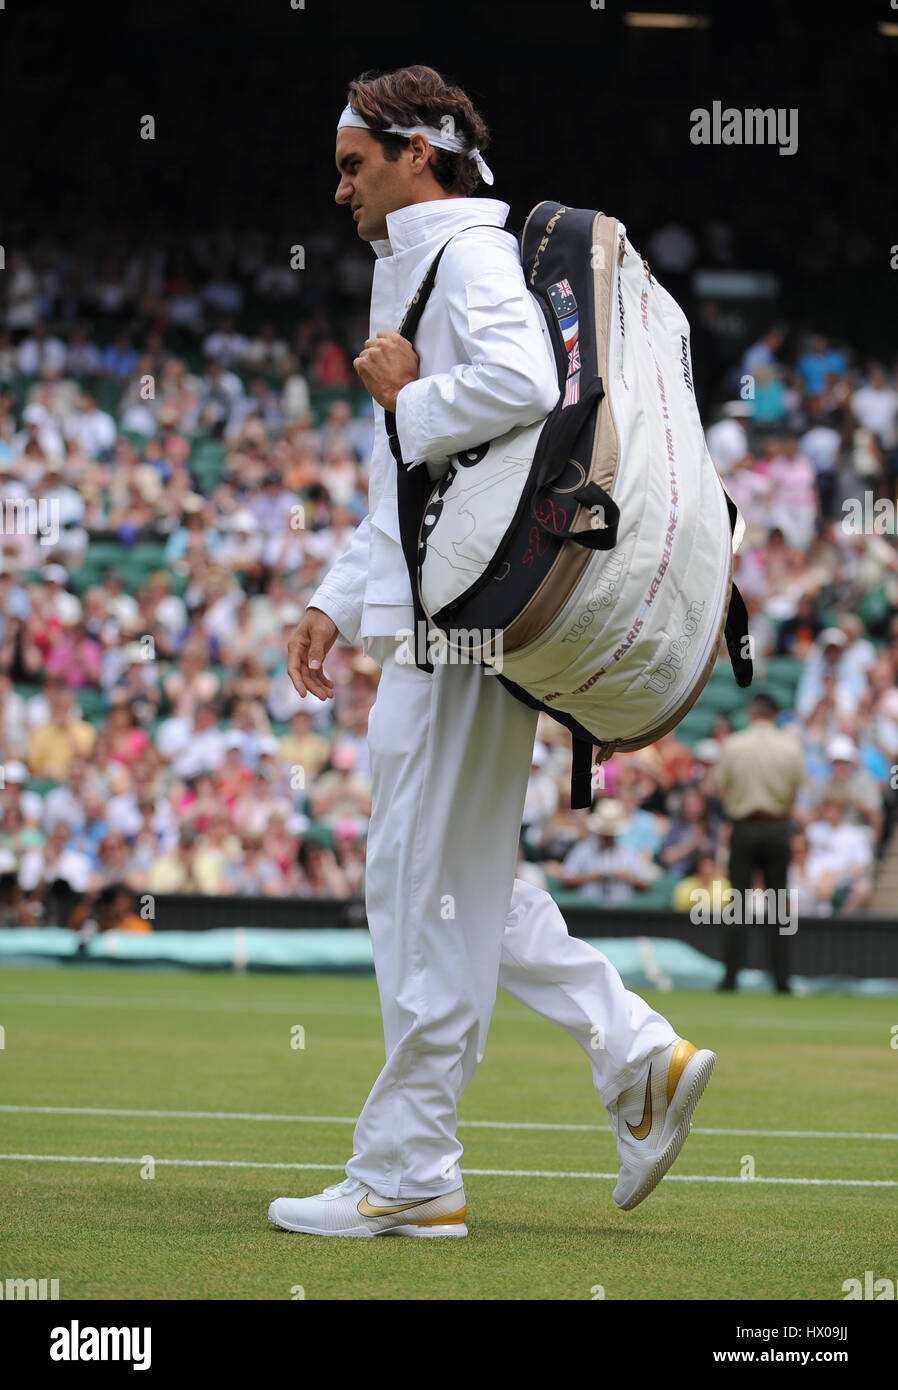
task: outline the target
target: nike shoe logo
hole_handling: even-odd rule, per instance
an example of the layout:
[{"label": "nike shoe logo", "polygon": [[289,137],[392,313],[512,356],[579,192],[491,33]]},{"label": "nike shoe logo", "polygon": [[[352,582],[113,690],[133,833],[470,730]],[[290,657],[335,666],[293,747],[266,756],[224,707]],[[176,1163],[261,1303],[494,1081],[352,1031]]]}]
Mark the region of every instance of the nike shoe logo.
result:
[{"label": "nike shoe logo", "polygon": [[627,1127],[635,1140],[643,1140],[648,1137],[652,1126],[652,1114],[651,1081],[652,1070],[650,1065],[646,1086],[645,1098],[642,1118],[638,1126],[634,1127],[627,1121]]},{"label": "nike shoe logo", "polygon": [[434,1200],[433,1198],[428,1198],[403,1204],[393,1205],[383,1207],[371,1205],[368,1199],[367,1192],[358,1203],[357,1209],[360,1215],[367,1217],[377,1217],[394,1214],[426,1204]]}]

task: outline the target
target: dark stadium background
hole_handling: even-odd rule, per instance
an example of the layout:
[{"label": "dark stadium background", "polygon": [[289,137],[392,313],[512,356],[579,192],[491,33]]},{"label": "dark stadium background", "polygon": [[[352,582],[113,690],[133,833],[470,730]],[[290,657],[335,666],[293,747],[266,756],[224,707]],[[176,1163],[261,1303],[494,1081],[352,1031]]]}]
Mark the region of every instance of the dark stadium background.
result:
[{"label": "dark stadium background", "polygon": [[[882,297],[896,304],[888,250],[897,237],[898,40],[878,34],[874,24],[898,19],[887,2],[824,6],[792,3],[608,4],[594,11],[587,0],[522,0],[513,4],[307,1],[305,10],[291,10],[289,0],[221,0],[178,4],[124,0],[115,6],[42,0],[25,7],[11,0],[2,16],[4,240],[65,224],[99,235],[124,222],[139,236],[227,224],[285,231],[293,242],[317,230],[354,241],[351,221],[334,207],[333,137],[348,78],[365,70],[426,61],[465,85],[491,126],[496,195],[511,203],[514,227],[542,197],[601,208],[624,219],[636,244],[671,213],[698,232],[711,217],[724,217],[734,229],[734,264],[745,269],[773,269],[783,277],[779,312],[791,322],[811,319],[821,332],[861,332],[871,352],[884,352],[892,340]],[[768,148],[696,147],[687,140],[689,110],[718,99],[733,107],[798,107],[799,155],[785,158]],[[703,14],[712,21],[704,30],[633,29],[623,19],[629,8]],[[137,117],[147,111],[158,119],[155,142],[137,140]]]},{"label": "dark stadium background", "polygon": [[[699,245],[694,270],[773,273],[776,296],[719,301],[742,325],[728,336],[712,334],[692,274],[662,274],[692,319],[694,374],[705,416],[733,393],[733,369],[748,346],[774,321],[786,327],[785,354],[792,365],[803,334],[818,332],[847,347],[859,372],[875,357],[894,365],[897,273],[890,263],[898,235],[898,111],[898,40],[877,30],[898,20],[888,1],[831,7],[769,3],[638,4],[638,10],[680,10],[711,21],[692,29],[634,28],[622,3],[594,11],[588,0],[361,4],[310,0],[298,11],[286,0],[96,4],[9,0],[0,13],[0,128],[3,132],[0,237],[8,261],[18,248],[61,254],[76,265],[164,245],[174,267],[196,277],[208,271],[195,257],[195,241],[258,232],[285,262],[293,243],[309,249],[299,299],[263,309],[249,297],[241,328],[251,334],[269,316],[288,337],[306,315],[321,313],[351,359],[359,347],[367,300],[342,288],[335,266],[349,249],[368,256],[345,209],[335,207],[334,132],[349,79],[365,70],[427,62],[464,85],[490,125],[494,187],[477,191],[511,203],[509,225],[519,230],[532,204],[550,197],[619,215],[640,250],[666,222],[682,223]],[[798,108],[798,154],[782,157],[775,149],[692,145],[689,112],[717,101],[734,108]],[[245,903],[182,904],[156,925],[245,923]],[[806,968],[849,968],[808,933],[795,944]],[[884,973],[885,938],[868,937],[856,973]],[[296,920],[293,905],[270,901],[265,920],[274,926]],[[729,252],[719,256],[708,230],[717,221],[729,228]],[[147,113],[156,118],[156,140],[139,139],[139,121]],[[120,324],[95,324],[97,342],[105,347]],[[342,907],[327,920],[346,922]]]}]

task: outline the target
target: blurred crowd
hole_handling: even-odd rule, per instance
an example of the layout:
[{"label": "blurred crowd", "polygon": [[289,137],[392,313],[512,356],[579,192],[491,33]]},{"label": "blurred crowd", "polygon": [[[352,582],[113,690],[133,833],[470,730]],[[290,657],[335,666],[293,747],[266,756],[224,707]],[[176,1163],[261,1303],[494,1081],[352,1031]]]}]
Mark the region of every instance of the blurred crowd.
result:
[{"label": "blurred crowd", "polygon": [[[364,893],[365,837],[372,796],[365,730],[379,675],[375,664],[340,641],[327,661],[337,695],[328,703],[296,694],[286,670],[286,642],[315,587],[365,514],[373,415],[350,364],[364,333],[368,268],[350,256],[341,273],[347,311],[336,324],[323,305],[293,299],[295,274],[212,254],[204,274],[139,256],[83,267],[10,258],[0,319],[0,922],[45,923],[60,882],[81,900],[73,924],[152,925],[141,905],[158,893],[343,898]],[[898,395],[895,364],[867,362],[850,349],[775,327],[747,349],[708,417],[708,447],[747,523],[735,575],[749,608],[758,681],[773,658],[803,663],[793,702],[781,717],[801,744],[807,777],[796,807],[792,873],[806,913],[863,910],[894,813],[893,765],[898,764],[898,552],[895,545]],[[693,747],[676,735],[603,764],[604,792],[589,819],[569,809],[569,736],[545,717],[540,720],[521,836],[520,873],[553,889],[603,903],[637,901],[663,887],[664,901],[687,906],[690,888],[724,878],[728,824],[715,788],[714,765],[732,725],[724,714]],[[876,502],[892,504],[891,524],[873,530]],[[853,530],[844,503],[859,499],[863,519]]]},{"label": "blurred crowd", "polygon": [[[790,883],[806,916],[863,911],[872,903],[876,866],[894,824],[898,785],[898,553],[895,518],[898,483],[898,374],[895,363],[866,362],[814,332],[790,343],[778,324],[749,346],[726,380],[707,435],[709,450],[746,523],[733,574],[748,607],[757,689],[771,670],[791,669],[793,679],[778,722],[794,734],[806,773],[792,816]],[[689,747],[675,731],[647,750],[616,756],[604,765],[605,798],[586,821],[587,839],[566,798],[562,752],[547,720],[532,768],[524,841],[527,873],[535,882],[572,889],[598,902],[636,902],[660,882],[664,901],[687,911],[696,888],[725,892],[729,825],[714,770],[734,723],[721,711],[709,731]]]}]

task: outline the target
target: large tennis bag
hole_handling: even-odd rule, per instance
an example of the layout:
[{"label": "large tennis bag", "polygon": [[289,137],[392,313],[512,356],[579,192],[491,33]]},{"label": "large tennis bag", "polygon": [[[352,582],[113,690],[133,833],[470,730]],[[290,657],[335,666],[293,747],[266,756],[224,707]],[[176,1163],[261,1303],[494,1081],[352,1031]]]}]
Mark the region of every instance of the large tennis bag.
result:
[{"label": "large tennis bag", "polygon": [[[640,749],[676,726],[704,689],[725,636],[737,684],[752,682],[745,604],[732,581],[732,559],[745,527],[710,458],[693,391],[688,319],[627,238],[625,225],[601,213],[543,201],[531,211],[520,239],[524,278],[543,311],[557,366],[561,398],[548,417],[456,456],[436,483],[424,467],[404,467],[392,416],[386,422],[399,469],[399,521],[419,629],[442,632],[450,659],[483,661],[518,699],[557,718],[574,736],[572,806],[590,805],[592,749],[598,743],[600,762],[618,749]],[[399,331],[411,340],[432,287],[444,246],[434,259]],[[432,671],[426,654],[416,664]]]}]

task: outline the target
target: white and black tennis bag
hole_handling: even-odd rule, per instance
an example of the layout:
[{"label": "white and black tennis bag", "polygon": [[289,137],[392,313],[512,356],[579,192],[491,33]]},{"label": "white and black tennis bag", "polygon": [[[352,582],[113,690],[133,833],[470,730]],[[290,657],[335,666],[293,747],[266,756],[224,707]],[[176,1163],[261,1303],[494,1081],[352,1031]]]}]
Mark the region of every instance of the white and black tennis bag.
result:
[{"label": "white and black tennis bag", "polygon": [[[438,482],[422,466],[404,467],[391,414],[386,425],[398,467],[400,533],[413,591],[417,629],[444,633],[449,657],[493,664],[502,683],[529,706],[546,711],[571,731],[574,739],[572,806],[590,805],[592,746],[600,745],[599,759],[648,745],[676,726],[704,689],[725,636],[737,684],[752,682],[745,604],[732,581],[732,559],[745,527],[708,454],[692,383],[689,324],[683,312],[632,246],[621,221],[598,212],[542,201],[529,215],[520,239],[524,278],[543,312],[557,365],[561,397],[548,417],[454,457]],[[434,260],[399,330],[411,341],[434,281],[443,247]]]}]

